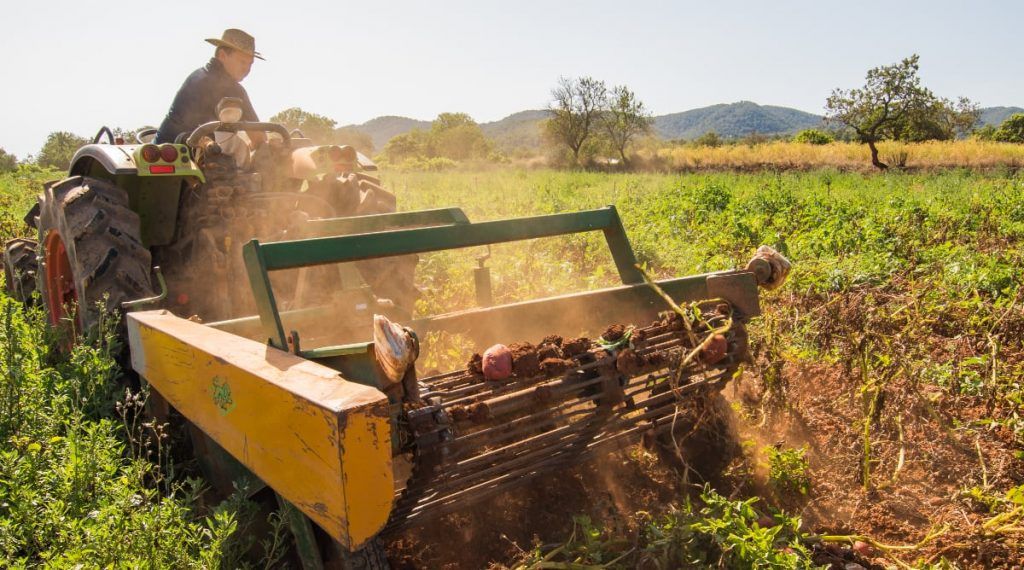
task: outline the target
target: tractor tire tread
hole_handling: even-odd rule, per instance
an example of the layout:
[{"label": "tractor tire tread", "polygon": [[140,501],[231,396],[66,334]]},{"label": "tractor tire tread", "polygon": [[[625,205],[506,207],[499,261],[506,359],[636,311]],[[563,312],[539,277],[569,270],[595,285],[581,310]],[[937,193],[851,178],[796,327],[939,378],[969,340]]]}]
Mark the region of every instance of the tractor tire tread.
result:
[{"label": "tractor tire tread", "polygon": [[23,304],[30,305],[33,301],[33,293],[36,288],[36,277],[38,272],[37,245],[34,240],[19,238],[10,240],[5,244],[3,254],[3,262],[5,274],[5,288],[9,295]]},{"label": "tractor tire tread", "polygon": [[153,289],[150,280],[151,254],[142,244],[140,234],[140,218],[130,208],[127,192],[107,181],[88,177],[73,176],[56,183],[47,188],[42,200],[40,218],[40,242],[45,244],[47,232],[55,228],[60,232],[65,244],[79,294],[84,325],[89,328],[98,318],[96,304],[102,302],[106,311],[118,310],[122,302],[152,295]]}]

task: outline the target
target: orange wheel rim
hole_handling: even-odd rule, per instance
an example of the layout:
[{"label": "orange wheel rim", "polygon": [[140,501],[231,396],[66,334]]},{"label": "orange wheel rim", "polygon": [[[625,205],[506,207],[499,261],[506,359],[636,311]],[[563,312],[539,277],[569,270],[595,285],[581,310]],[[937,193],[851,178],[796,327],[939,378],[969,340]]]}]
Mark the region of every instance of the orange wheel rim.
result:
[{"label": "orange wheel rim", "polygon": [[45,242],[45,274],[46,290],[50,321],[53,326],[65,325],[70,321],[73,327],[78,322],[78,303],[79,299],[70,262],[64,242],[58,231],[53,230],[48,233]]}]

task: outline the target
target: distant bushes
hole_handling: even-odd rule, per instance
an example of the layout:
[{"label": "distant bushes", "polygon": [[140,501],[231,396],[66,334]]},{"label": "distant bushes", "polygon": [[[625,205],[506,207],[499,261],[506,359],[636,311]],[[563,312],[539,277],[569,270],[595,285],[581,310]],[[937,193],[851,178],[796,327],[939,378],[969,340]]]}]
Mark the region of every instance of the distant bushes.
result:
[{"label": "distant bushes", "polygon": [[413,168],[429,170],[438,170],[452,167],[460,161],[503,161],[505,157],[495,151],[492,144],[485,136],[479,126],[467,113],[442,113],[433,121],[430,131],[417,129],[394,137],[387,143],[378,159],[382,164],[395,165],[406,168]]},{"label": "distant bushes", "polygon": [[793,138],[793,142],[817,145],[822,145],[834,142],[835,138],[830,134],[824,131],[816,129],[805,129],[796,134]]}]

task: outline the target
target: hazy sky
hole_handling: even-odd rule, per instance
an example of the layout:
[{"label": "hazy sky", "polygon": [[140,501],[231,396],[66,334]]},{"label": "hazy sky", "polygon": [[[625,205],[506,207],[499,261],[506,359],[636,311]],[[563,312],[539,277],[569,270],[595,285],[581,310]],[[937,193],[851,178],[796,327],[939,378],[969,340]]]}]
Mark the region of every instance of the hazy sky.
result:
[{"label": "hazy sky", "polygon": [[244,85],[262,119],[293,105],[331,117],[341,125],[362,122],[379,115],[400,115],[428,120],[445,111],[467,112],[482,123],[522,110],[545,107],[557,77],[589,75],[632,88],[656,115],[745,99],[821,113],[824,100],[833,88],[859,86],[867,69],[919,52],[924,84],[943,97],[968,96],[984,106],[1024,105],[1024,61],[1019,25],[1024,21],[1024,2],[877,1],[721,1],[717,2],[593,1],[368,1],[130,2],[70,0],[8,0],[0,11],[0,146],[20,157],[38,151],[49,131],[68,130],[90,138],[102,124],[131,128],[160,122],[183,79],[212,55],[213,47],[202,40],[237,26],[253,34],[267,62],[257,61]]}]

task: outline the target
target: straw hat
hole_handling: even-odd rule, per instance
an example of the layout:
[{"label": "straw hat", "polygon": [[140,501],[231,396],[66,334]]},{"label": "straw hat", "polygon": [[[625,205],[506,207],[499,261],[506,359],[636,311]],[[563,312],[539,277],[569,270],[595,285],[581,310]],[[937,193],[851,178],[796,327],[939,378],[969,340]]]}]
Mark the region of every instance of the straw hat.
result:
[{"label": "straw hat", "polygon": [[219,47],[224,47],[234,49],[251,55],[259,59],[266,61],[259,53],[255,51],[255,40],[252,36],[240,29],[226,29],[223,33],[221,39],[210,38],[206,39],[207,42]]}]

